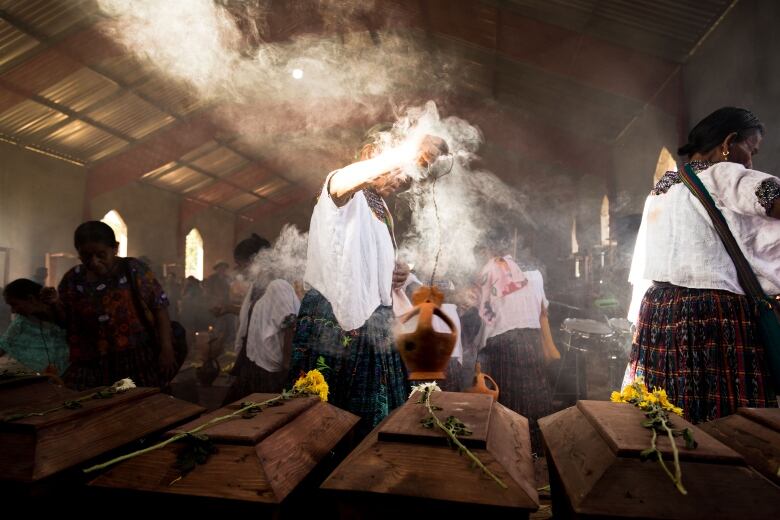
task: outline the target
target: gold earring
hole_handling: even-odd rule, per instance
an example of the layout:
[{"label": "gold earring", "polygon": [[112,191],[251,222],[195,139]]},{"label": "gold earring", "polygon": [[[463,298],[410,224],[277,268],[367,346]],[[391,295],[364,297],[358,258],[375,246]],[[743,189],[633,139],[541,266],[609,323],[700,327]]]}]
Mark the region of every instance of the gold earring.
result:
[{"label": "gold earring", "polygon": [[727,150],[722,152],[723,159],[724,161],[727,160],[728,156],[730,152]]}]

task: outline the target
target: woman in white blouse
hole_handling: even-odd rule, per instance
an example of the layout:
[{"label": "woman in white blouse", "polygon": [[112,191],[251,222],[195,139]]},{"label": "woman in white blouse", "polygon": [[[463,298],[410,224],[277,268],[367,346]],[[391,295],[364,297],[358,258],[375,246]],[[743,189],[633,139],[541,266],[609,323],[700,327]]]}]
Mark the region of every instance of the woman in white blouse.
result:
[{"label": "woman in white blouse", "polygon": [[[293,342],[291,378],[315,367],[320,356],[330,368],[325,374],[330,389],[329,402],[361,417],[358,434],[366,434],[393,409],[403,404],[408,397],[406,371],[394,344],[391,328],[393,318],[391,291],[405,282],[409,272],[408,266],[396,262],[392,218],[383,198],[409,188],[411,179],[401,171],[401,159],[386,154],[373,157],[373,144],[367,144],[361,151],[362,160],[330,173],[326,179],[311,218],[305,282],[310,288],[302,300]],[[418,164],[432,163],[448,147],[443,140],[427,136],[419,145]]]},{"label": "woman in white blouse", "polygon": [[[734,413],[738,407],[758,407],[777,406],[765,358],[765,346],[761,341],[752,304],[746,298],[738,280],[736,270],[702,205],[682,182],[677,172],[667,172],[656,185],[646,202],[631,269],[630,280],[636,290],[646,290],[640,306],[632,305],[629,318],[637,324],[626,380],[643,375],[648,386],[664,388],[676,406],[682,407],[686,418],[694,422],[706,421]],[[776,177],[752,169],[752,158],[758,151],[765,131],[761,122],[748,110],[726,106],[709,115],[694,127],[679,154],[688,156],[690,164],[713,198],[767,294],[777,295],[780,291],[780,184]]]}]

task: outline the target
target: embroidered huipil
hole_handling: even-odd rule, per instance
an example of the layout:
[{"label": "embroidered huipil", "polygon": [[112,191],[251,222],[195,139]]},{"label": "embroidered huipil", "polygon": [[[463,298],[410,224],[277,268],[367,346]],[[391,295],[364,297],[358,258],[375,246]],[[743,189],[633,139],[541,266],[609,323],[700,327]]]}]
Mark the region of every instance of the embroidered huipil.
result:
[{"label": "embroidered huipil", "polygon": [[391,289],[395,258],[394,246],[388,223],[380,219],[367,197],[377,206],[377,198],[385,214],[389,214],[378,196],[358,191],[341,208],[335,204],[328,191],[328,184],[333,172],[327,178],[318,201],[314,208],[310,224],[306,271],[304,281],[323,295],[331,305],[340,327],[346,331],[359,329],[378,307],[392,305]]},{"label": "embroidered huipil", "polygon": [[[629,280],[634,286],[635,292],[628,318],[634,322],[639,310],[638,302],[651,281],[667,282],[688,288],[725,290],[737,294],[744,294],[737,277],[736,269],[703,206],[680,180],[676,172],[668,172],[657,184],[646,201],[635,248]],[[724,216],[732,233],[754,271],[765,292],[772,295],[780,293],[780,220],[767,216],[773,204],[780,196],[780,180],[768,174],[746,168],[740,164],[729,162],[712,164],[695,162],[692,166]]]}]

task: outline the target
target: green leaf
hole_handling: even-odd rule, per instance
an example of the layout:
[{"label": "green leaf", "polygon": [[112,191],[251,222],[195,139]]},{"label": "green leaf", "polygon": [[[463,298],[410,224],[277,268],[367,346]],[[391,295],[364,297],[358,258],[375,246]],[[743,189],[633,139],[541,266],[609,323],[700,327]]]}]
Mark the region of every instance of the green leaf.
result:
[{"label": "green leaf", "polygon": [[640,458],[640,460],[647,460],[654,456],[657,452],[657,449],[651,447],[644,450],[639,454]]},{"label": "green leaf", "polygon": [[696,448],[698,444],[694,438],[693,431],[686,427],[683,431],[683,437],[686,443],[686,448],[691,449]]}]

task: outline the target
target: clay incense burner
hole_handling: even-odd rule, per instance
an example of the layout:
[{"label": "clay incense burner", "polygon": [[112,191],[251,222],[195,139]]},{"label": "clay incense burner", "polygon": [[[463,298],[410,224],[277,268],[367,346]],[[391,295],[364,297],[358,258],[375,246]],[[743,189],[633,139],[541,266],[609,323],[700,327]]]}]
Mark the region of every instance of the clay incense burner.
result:
[{"label": "clay incense burner", "polygon": [[[399,318],[401,326],[417,316],[417,327],[413,332],[405,333],[399,333],[396,338],[399,352],[407,368],[410,380],[424,380],[445,379],[445,371],[458,337],[459,332],[453,322],[440,308],[444,298],[443,294],[439,289],[429,286],[422,286],[412,296],[413,309]],[[433,324],[434,315],[442,320],[450,330],[449,332],[439,332],[434,329]]]}]

